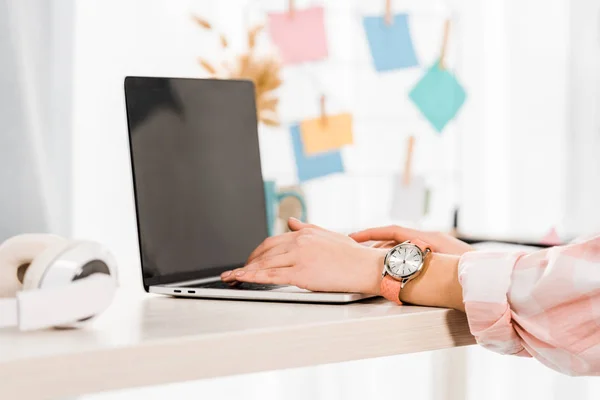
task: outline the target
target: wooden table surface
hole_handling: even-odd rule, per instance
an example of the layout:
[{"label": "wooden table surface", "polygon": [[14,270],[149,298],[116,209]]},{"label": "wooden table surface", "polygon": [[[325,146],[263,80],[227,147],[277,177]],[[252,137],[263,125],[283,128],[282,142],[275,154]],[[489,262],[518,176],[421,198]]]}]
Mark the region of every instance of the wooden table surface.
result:
[{"label": "wooden table surface", "polygon": [[395,305],[382,299],[373,299],[346,305],[303,304],[187,299],[178,299],[145,294],[127,294],[122,288],[110,309],[92,324],[82,330],[50,330],[34,332],[20,332],[15,329],[0,329],[0,399],[37,399],[63,397],[96,392],[270,370],[298,367],[439,349],[474,344],[464,314],[453,310]]}]

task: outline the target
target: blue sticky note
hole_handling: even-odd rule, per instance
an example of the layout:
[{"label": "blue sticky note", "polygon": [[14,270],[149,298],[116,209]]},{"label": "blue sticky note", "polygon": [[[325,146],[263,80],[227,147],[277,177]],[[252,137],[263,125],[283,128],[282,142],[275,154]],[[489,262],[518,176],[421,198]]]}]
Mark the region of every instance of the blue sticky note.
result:
[{"label": "blue sticky note", "polygon": [[453,119],[463,104],[466,98],[466,94],[463,88],[454,75],[446,69],[440,69],[438,61],[433,66],[429,68],[425,74],[408,95],[425,117],[434,127],[440,133],[449,121]]},{"label": "blue sticky note", "polygon": [[291,126],[290,130],[294,153],[296,161],[297,171],[299,181],[302,182],[336,173],[344,172],[344,168],[340,151],[333,151],[312,155],[307,155],[304,151],[300,129],[300,125],[296,124]]},{"label": "blue sticky note", "polygon": [[395,14],[392,25],[387,25],[384,17],[379,16],[375,17],[365,17],[363,22],[367,38],[375,66],[377,71],[387,71],[417,66],[418,64],[412,42],[408,25],[408,18],[407,14]]}]

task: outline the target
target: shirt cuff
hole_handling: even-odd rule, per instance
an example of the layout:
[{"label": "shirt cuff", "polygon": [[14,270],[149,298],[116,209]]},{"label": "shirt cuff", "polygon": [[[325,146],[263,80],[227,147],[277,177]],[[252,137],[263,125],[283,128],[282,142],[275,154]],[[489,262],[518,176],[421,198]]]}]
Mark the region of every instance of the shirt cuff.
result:
[{"label": "shirt cuff", "polygon": [[515,264],[525,253],[515,253],[479,251],[465,253],[461,258],[459,264],[459,281],[463,290],[463,299],[471,332],[479,344],[493,351],[504,354],[516,354],[523,355],[524,347],[512,324],[512,312],[508,303],[507,294],[511,284],[511,277]]}]

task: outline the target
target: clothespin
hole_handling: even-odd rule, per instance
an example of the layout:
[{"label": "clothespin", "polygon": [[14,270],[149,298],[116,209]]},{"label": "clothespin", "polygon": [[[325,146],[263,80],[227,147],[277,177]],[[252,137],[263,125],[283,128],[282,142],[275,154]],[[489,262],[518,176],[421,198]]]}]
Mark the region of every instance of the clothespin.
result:
[{"label": "clothespin", "polygon": [[384,15],[386,25],[390,27],[393,23],[393,19],[391,1],[393,0],[385,0],[385,17]]},{"label": "clothespin", "polygon": [[440,53],[439,68],[443,70],[444,69],[446,68],[445,63],[445,59],[447,48],[447,44],[449,35],[450,27],[450,21],[448,18],[445,22],[444,29],[442,44],[442,47]]},{"label": "clothespin", "polygon": [[403,179],[403,183],[406,187],[410,186],[412,177],[412,171],[411,173],[413,153],[415,138],[412,134],[408,139],[407,146],[407,151],[406,155],[404,172]]},{"label": "clothespin", "polygon": [[453,220],[452,229],[450,233],[452,236],[457,237],[459,234],[459,209],[460,208],[456,207],[453,212]]},{"label": "clothespin", "polygon": [[293,18],[295,13],[295,1],[293,0],[288,0],[288,11],[290,18]]},{"label": "clothespin", "polygon": [[324,126],[327,122],[327,117],[325,107],[325,96],[323,93],[320,98],[320,107],[321,121]]}]

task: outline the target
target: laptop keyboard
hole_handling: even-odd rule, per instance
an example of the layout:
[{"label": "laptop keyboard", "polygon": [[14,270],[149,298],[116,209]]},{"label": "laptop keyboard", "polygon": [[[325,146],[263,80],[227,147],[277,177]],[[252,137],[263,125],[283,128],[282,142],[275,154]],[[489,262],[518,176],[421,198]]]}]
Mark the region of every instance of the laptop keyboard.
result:
[{"label": "laptop keyboard", "polygon": [[195,288],[220,289],[239,290],[264,291],[274,290],[275,289],[285,287],[284,285],[278,285],[262,284],[242,282],[234,285],[230,285],[227,283],[220,281],[215,281],[206,283],[187,286],[184,287]]}]

